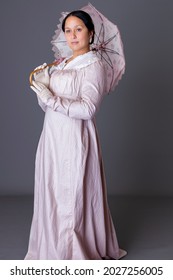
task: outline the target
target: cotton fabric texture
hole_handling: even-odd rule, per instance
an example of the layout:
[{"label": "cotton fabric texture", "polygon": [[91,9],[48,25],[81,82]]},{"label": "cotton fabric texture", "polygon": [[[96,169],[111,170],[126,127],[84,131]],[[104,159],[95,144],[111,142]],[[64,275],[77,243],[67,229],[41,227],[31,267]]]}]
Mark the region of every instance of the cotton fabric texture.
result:
[{"label": "cotton fabric texture", "polygon": [[28,251],[25,259],[79,260],[104,259],[118,259],[125,255],[125,251],[119,249],[117,238],[107,201],[106,185],[101,152],[95,121],[95,115],[99,108],[102,100],[105,94],[105,71],[102,62],[93,51],[87,53],[79,56],[67,64],[65,64],[65,60],[57,66],[51,68],[50,89],[54,96],[45,104],[38,100],[39,104],[45,112],[44,123],[36,154],[35,169],[35,182],[34,211],[31,228]]}]

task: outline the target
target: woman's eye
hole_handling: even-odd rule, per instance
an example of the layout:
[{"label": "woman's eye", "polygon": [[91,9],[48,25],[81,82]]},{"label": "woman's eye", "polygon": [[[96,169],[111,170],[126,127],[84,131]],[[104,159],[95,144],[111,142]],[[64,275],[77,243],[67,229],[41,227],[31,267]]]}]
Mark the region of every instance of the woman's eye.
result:
[{"label": "woman's eye", "polygon": [[77,31],[80,32],[83,30],[80,28],[78,28]]},{"label": "woman's eye", "polygon": [[70,33],[70,30],[65,30],[65,33]]}]

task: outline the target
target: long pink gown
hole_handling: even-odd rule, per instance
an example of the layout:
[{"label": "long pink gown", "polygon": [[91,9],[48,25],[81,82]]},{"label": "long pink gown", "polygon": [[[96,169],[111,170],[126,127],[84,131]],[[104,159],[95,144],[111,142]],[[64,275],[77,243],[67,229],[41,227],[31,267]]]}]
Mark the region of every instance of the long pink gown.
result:
[{"label": "long pink gown", "polygon": [[127,253],[119,248],[115,231],[107,201],[106,187],[101,152],[95,124],[95,115],[99,108],[103,97],[105,94],[105,74],[102,62],[92,51],[79,56],[66,65],[64,61],[52,70],[50,82],[50,90],[54,95],[45,106],[39,99],[39,104],[45,112],[45,116],[43,128],[37,149],[35,167],[35,182],[34,211],[30,234],[28,252],[24,259],[89,260],[93,259],[98,260],[103,258],[107,259],[111,258],[118,259],[124,256]]}]

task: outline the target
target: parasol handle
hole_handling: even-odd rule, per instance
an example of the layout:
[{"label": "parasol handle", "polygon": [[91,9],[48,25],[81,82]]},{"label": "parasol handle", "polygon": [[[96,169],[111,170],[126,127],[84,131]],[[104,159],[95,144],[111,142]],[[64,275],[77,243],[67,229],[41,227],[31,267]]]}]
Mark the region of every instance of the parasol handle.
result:
[{"label": "parasol handle", "polygon": [[[36,69],[34,70],[30,73],[29,78],[30,85],[32,85],[32,80],[33,74],[39,71],[40,71],[40,69]],[[59,64],[59,61],[55,61],[51,63],[46,65],[46,66],[43,67],[44,70],[46,67],[51,67],[51,66]]]}]

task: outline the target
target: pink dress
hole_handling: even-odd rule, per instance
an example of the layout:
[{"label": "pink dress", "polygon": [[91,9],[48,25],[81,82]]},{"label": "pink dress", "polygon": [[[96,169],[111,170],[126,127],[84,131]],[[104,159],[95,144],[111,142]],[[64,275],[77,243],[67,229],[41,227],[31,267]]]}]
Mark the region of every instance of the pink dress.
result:
[{"label": "pink dress", "polygon": [[105,94],[105,71],[101,60],[91,51],[87,53],[79,56],[66,65],[64,61],[56,67],[51,69],[50,89],[54,95],[45,106],[39,99],[39,104],[45,112],[45,116],[43,128],[37,150],[35,166],[35,182],[34,211],[30,234],[28,253],[24,259],[32,259],[73,260],[110,259],[108,258],[119,259],[127,253],[119,248],[114,227],[107,202],[106,187],[101,152],[95,124],[95,115],[99,108],[102,100]]}]

